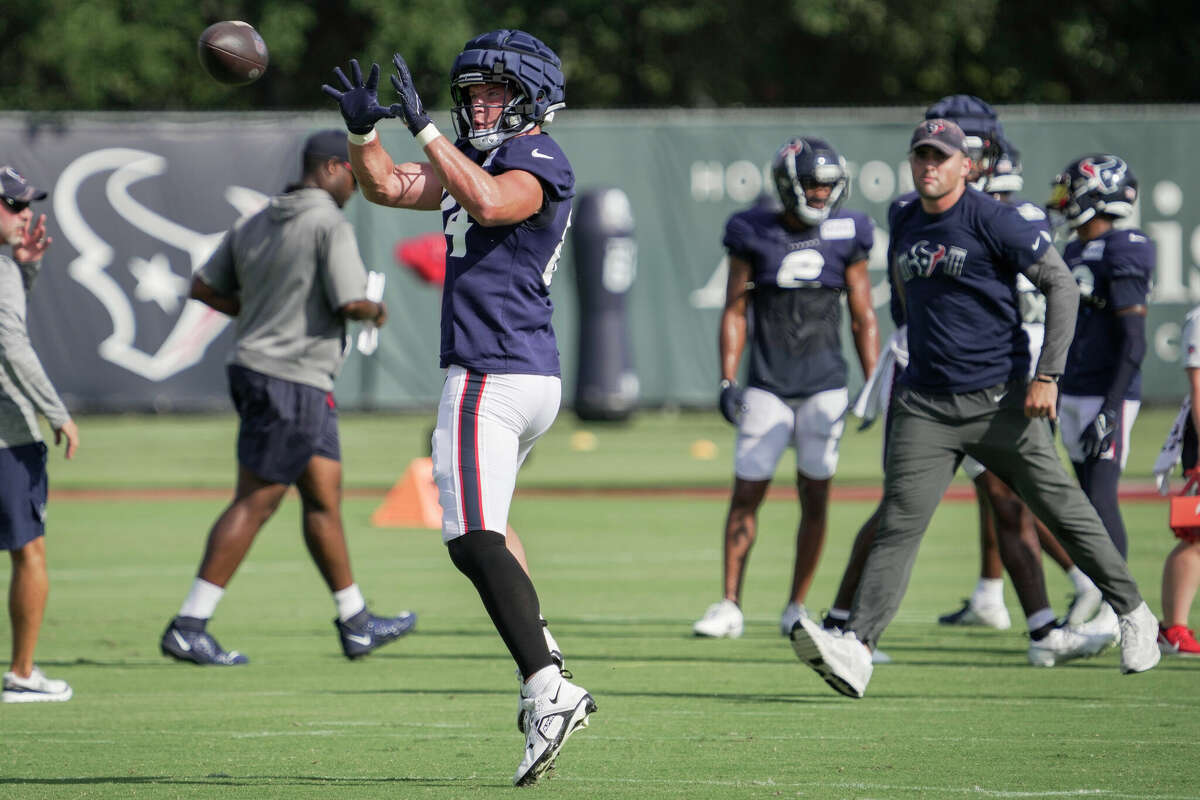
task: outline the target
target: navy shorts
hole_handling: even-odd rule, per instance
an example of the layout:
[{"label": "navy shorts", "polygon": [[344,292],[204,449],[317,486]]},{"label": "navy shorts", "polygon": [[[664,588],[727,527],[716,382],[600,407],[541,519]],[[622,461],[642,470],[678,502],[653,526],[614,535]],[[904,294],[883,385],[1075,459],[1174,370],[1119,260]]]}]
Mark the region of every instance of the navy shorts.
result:
[{"label": "navy shorts", "polygon": [[292,484],[299,478],[314,455],[340,461],[340,447],[336,406],[331,393],[315,387],[270,376],[236,365],[227,368],[232,399],[241,421],[237,445],[238,462],[261,478],[275,483]]},{"label": "navy shorts", "polygon": [[47,460],[47,447],[42,441],[10,448],[0,448],[0,549],[12,551],[21,549],[36,538],[43,535],[48,485],[46,466]]}]

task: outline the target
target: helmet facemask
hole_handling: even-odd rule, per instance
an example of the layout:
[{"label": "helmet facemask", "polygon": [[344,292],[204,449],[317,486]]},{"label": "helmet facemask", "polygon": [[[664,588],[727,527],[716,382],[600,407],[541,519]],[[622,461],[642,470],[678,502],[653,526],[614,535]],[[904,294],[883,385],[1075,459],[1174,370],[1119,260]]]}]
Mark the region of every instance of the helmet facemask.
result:
[{"label": "helmet facemask", "polygon": [[[477,73],[473,75],[462,75],[451,88],[451,95],[454,104],[451,109],[452,119],[457,136],[468,140],[475,149],[482,151],[493,149],[508,139],[531,130],[538,122],[530,118],[533,106],[518,85],[508,80],[488,81]],[[469,86],[496,83],[505,87],[507,98],[501,105],[489,104],[488,109],[501,108],[493,124],[477,127],[475,123],[475,106],[472,102]]]},{"label": "helmet facemask", "polygon": [[[775,179],[777,191],[785,209],[796,215],[805,225],[812,226],[820,224],[839,208],[848,195],[848,182],[846,174],[845,160],[821,139],[792,139],[782,147],[776,156],[772,171]],[[810,205],[804,189],[829,185],[830,191],[822,206],[818,207]]]}]

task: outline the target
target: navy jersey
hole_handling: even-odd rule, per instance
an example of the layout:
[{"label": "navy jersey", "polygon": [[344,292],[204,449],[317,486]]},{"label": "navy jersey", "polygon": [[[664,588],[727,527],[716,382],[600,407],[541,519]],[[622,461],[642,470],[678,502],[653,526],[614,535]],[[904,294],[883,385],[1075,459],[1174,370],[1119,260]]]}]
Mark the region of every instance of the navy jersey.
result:
[{"label": "navy jersey", "polygon": [[[1064,249],[1064,259],[1077,282],[1081,296],[1074,337],[1061,382],[1061,391],[1071,395],[1102,396],[1107,394],[1120,356],[1117,311],[1131,306],[1147,304],[1156,258],[1156,246],[1142,231],[1134,229],[1112,229],[1085,244],[1077,239],[1069,242]],[[1140,370],[1132,379],[1125,399],[1140,399],[1141,379]]]},{"label": "navy jersey", "polygon": [[920,391],[938,394],[970,392],[1026,377],[1030,361],[1027,335],[1021,326],[1016,276],[1042,257],[1052,242],[1044,226],[1024,218],[1017,208],[969,188],[954,206],[941,214],[926,214],[918,200],[894,203],[889,212],[889,250],[890,278],[902,281],[910,360],[900,382]]},{"label": "navy jersey", "polygon": [[846,292],[845,270],[848,265],[867,259],[873,243],[873,224],[862,212],[839,210],[818,225],[795,231],[786,227],[777,211],[755,207],[729,217],[722,242],[731,255],[745,260],[751,267],[753,288],[749,297],[751,338],[748,385],[766,390],[784,398],[801,398],[846,385],[846,366],[840,342],[842,295]]},{"label": "navy jersey", "polygon": [[569,225],[575,177],[565,154],[547,134],[515,136],[491,151],[479,152],[463,139],[456,142],[456,147],[492,175],[523,169],[538,178],[545,195],[541,211],[521,223],[491,227],[480,226],[451,195],[443,191],[441,205],[447,249],[441,320],[441,367],[456,364],[476,372],[551,375],[560,375],[558,352],[551,322],[552,310],[549,288]]}]

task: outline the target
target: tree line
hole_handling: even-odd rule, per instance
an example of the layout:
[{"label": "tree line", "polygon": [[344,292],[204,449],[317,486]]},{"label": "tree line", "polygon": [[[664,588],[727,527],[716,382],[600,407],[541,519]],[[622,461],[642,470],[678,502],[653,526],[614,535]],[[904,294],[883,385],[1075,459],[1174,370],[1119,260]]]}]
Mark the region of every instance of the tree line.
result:
[{"label": "tree line", "polygon": [[[352,56],[387,67],[394,50],[405,55],[428,107],[448,107],[447,76],[452,59],[471,35],[495,28],[522,28],[543,39],[563,58],[569,107],[609,109],[898,105],[922,105],[948,93],[970,92],[997,104],[1119,103],[1186,103],[1200,100],[1194,65],[1200,62],[1200,14],[1188,4],[1164,4],[1150,0],[921,0],[510,0],[495,10],[461,0],[42,0],[8,4],[0,18],[5,67],[0,72],[0,104],[7,110],[307,110],[331,105],[318,87]],[[196,57],[196,37],[209,23],[240,18],[256,26],[270,47],[271,64],[264,78],[247,87],[225,88],[205,76]],[[386,102],[392,92],[385,79],[380,92]]]}]

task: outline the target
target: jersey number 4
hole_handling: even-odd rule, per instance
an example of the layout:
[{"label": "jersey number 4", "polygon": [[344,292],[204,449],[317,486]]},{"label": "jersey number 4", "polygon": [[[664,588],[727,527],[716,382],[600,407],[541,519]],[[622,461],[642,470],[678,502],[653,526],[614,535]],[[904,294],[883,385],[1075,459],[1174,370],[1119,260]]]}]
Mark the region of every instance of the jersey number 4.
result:
[{"label": "jersey number 4", "polygon": [[[469,215],[452,197],[447,194],[443,196],[443,208],[457,207],[445,220],[444,232],[448,239],[446,258],[466,256],[466,234],[474,224]],[[567,231],[571,223],[571,212],[568,212],[567,220],[563,230],[563,234],[542,271],[542,279],[546,287],[550,286],[560,258]]]}]

